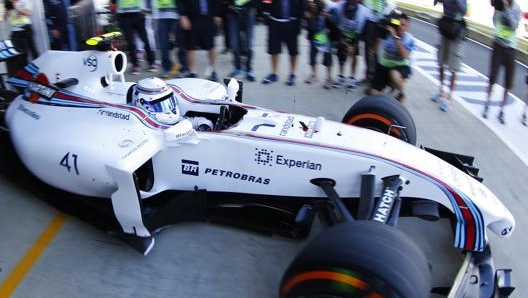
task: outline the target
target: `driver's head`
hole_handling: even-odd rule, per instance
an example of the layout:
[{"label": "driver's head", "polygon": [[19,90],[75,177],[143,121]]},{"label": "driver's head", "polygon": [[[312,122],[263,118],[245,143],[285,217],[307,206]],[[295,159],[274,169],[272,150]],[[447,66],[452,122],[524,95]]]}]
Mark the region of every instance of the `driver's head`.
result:
[{"label": "driver's head", "polygon": [[159,121],[166,124],[176,124],[179,120],[180,114],[176,99],[173,90],[162,80],[158,78],[153,77],[140,80],[134,87],[133,96],[134,103],[145,110]]}]

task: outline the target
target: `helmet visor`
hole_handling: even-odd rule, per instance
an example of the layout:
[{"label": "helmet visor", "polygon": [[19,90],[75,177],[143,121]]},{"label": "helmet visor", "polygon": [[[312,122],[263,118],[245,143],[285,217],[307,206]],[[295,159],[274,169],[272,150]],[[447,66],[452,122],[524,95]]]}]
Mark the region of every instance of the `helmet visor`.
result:
[{"label": "helmet visor", "polygon": [[176,101],[174,97],[174,94],[175,93],[171,92],[165,96],[155,100],[149,102],[147,101],[143,101],[143,105],[148,108],[150,112],[162,113],[174,111],[177,107],[177,105]]}]

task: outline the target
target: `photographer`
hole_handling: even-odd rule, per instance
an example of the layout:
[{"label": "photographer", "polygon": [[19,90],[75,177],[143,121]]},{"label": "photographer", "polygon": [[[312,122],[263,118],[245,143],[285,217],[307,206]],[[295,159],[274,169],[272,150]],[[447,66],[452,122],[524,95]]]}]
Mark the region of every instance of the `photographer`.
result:
[{"label": "photographer", "polygon": [[309,84],[318,81],[317,70],[317,57],[320,52],[322,56],[322,63],[326,68],[326,80],[322,87],[326,89],[330,89],[332,85],[331,79],[332,75],[332,46],[340,36],[337,28],[330,18],[327,7],[330,3],[328,5],[322,0],[308,0],[308,7],[305,13],[307,38],[310,43],[309,58],[309,63],[311,70],[310,75],[306,78],[305,83]]},{"label": "photographer", "polygon": [[390,86],[399,92],[395,98],[401,102],[405,101],[404,88],[404,80],[408,78],[411,72],[410,67],[410,57],[415,45],[414,37],[408,32],[409,20],[408,16],[402,12],[395,11],[384,20],[383,25],[384,30],[379,30],[380,34],[376,43],[376,48],[379,48],[378,53],[378,59],[374,79],[368,92],[370,95],[379,94],[386,86]]},{"label": "photographer", "polygon": [[[339,30],[340,39],[336,45],[337,49],[337,54],[339,65],[339,72],[333,85],[334,88],[342,87],[346,83],[347,90],[351,90],[356,87],[357,80],[355,78],[357,66],[357,57],[359,54],[359,37],[363,32],[367,19],[371,17],[369,9],[355,0],[346,0],[335,3],[331,3],[334,5],[329,5],[329,11]],[[345,81],[344,69],[346,61],[350,58],[350,73],[347,81]]]},{"label": "photographer", "polygon": [[[439,2],[443,4],[443,15],[437,24],[441,35],[438,47],[437,56],[439,67],[439,79],[440,83],[438,93],[431,98],[434,102],[441,102],[440,109],[446,112],[452,107],[452,93],[455,87],[456,77],[457,72],[460,70],[464,49],[463,41],[465,40],[465,35],[466,27],[464,19],[467,9],[467,5],[466,0],[435,0],[435,5]],[[451,73],[449,87],[449,91],[445,92],[444,88],[445,68],[447,67]]]},{"label": "photographer", "polygon": [[364,50],[366,70],[365,77],[362,81],[364,83],[370,83],[373,79],[376,66],[376,51],[375,46],[378,34],[377,33],[378,25],[385,17],[387,15],[396,8],[395,0],[362,0],[361,3],[369,9],[369,16],[364,26],[361,38],[364,42]]},{"label": "photographer", "polygon": [[505,83],[503,97],[500,107],[500,111],[498,115],[498,119],[501,124],[505,124],[504,115],[504,108],[507,98],[509,90],[512,88],[515,68],[515,60],[517,44],[516,30],[519,24],[521,17],[521,10],[518,4],[513,0],[492,0],[491,3],[495,9],[493,17],[493,21],[495,29],[494,40],[490,65],[489,83],[488,85],[487,100],[481,117],[487,118],[491,101],[491,95],[497,78],[497,74],[500,67],[504,65]]}]

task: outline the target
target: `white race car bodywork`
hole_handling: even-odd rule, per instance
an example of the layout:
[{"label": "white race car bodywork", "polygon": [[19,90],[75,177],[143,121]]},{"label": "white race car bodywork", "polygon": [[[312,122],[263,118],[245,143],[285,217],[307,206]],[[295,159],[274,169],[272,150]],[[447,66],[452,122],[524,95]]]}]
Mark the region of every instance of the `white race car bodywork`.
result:
[{"label": "white race car bodywork", "polygon": [[[210,192],[253,194],[276,197],[281,200],[292,198],[325,198],[323,190],[309,181],[315,178],[325,177],[335,180],[337,193],[343,198],[359,198],[361,175],[371,170],[380,178],[399,174],[405,182],[399,196],[435,201],[449,209],[457,218],[455,246],[470,250],[482,251],[487,241],[485,227],[504,237],[510,237],[515,225],[513,216],[486,186],[449,164],[424,150],[385,134],[328,120],[274,111],[232,101],[224,85],[200,79],[176,79],[167,81],[177,95],[180,109],[184,116],[187,112],[218,114],[222,105],[243,112],[239,120],[226,129],[204,132],[194,131],[188,119],[171,126],[157,122],[140,108],[127,104],[128,92],[133,84],[122,79],[126,58],[121,52],[60,52],[61,63],[57,63],[58,52],[49,51],[9,82],[17,87],[28,87],[31,81],[53,84],[68,78],[78,78],[79,83],[56,91],[47,98],[28,91],[14,100],[6,113],[6,121],[16,151],[29,170],[46,183],[69,192],[94,197],[111,198],[116,216],[125,233],[145,237],[151,235],[141,221],[140,199],[146,199],[166,190],[189,191],[204,189]],[[135,171],[151,161],[153,177],[151,188],[138,188],[133,176]],[[380,179],[376,184],[376,194],[381,192],[383,183]],[[113,80],[116,75],[122,80]]]}]

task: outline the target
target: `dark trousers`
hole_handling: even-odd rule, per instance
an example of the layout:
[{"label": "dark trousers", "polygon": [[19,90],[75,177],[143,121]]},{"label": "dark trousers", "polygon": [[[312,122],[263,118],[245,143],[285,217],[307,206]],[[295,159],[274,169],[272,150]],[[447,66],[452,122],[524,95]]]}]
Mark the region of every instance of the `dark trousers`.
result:
[{"label": "dark trousers", "polygon": [[363,35],[364,45],[364,50],[366,70],[366,79],[372,82],[374,78],[376,70],[377,59],[377,55],[374,49],[375,44],[377,37],[377,33],[378,23],[369,20],[365,24]]},{"label": "dark trousers", "polygon": [[132,63],[135,67],[139,66],[138,60],[136,54],[137,49],[134,38],[134,32],[136,32],[141,40],[144,44],[148,62],[150,66],[155,63],[155,57],[154,53],[151,48],[148,40],[146,31],[145,26],[145,16],[141,13],[123,13],[118,15],[118,20],[120,27],[127,42],[127,49]]},{"label": "dark trousers", "polygon": [[[188,65],[187,60],[185,54],[185,48],[183,44],[183,36],[182,36],[178,19],[156,19],[157,25],[157,34],[159,47],[161,54],[161,61],[163,70],[167,72],[171,70],[173,64],[169,56],[169,52],[172,46],[178,46],[177,53],[178,61],[182,66],[183,70],[188,70]],[[170,44],[171,35],[175,35],[175,40]]]},{"label": "dark trousers", "polygon": [[[252,71],[253,42],[255,19],[255,12],[249,12],[246,14],[240,14],[230,13],[227,15],[228,27],[228,31],[231,44],[230,45],[232,52],[233,50],[234,64],[235,69],[242,69],[241,65],[242,63],[242,49],[245,49],[246,57],[246,71]],[[243,40],[245,43],[246,47],[243,47]]]},{"label": "dark trousers", "polygon": [[[12,31],[10,39],[17,50],[26,54],[30,53],[32,58],[33,59],[37,58],[39,54],[36,48],[33,37],[33,31],[31,25],[26,25],[19,31]],[[29,63],[29,55],[28,58]]]}]

